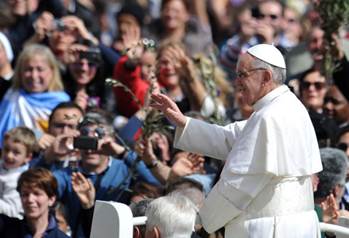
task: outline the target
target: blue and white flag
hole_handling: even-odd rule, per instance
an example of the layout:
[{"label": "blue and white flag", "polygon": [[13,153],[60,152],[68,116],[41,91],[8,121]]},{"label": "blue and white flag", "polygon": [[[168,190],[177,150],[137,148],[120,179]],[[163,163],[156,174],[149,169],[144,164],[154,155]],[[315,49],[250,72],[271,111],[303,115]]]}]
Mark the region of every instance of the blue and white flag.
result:
[{"label": "blue and white flag", "polygon": [[10,88],[5,95],[0,105],[0,147],[2,147],[4,133],[15,127],[20,126],[25,126],[33,130],[46,131],[48,124],[48,119],[51,112],[58,104],[62,102],[69,101],[70,99],[69,95],[63,91],[58,91],[39,93],[28,93],[23,90],[14,90]]}]

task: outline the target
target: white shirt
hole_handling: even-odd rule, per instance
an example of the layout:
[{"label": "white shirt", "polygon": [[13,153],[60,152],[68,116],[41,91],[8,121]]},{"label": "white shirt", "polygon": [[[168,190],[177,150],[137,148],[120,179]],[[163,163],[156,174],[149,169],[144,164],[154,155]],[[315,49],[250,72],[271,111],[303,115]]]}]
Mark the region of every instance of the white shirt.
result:
[{"label": "white shirt", "polygon": [[255,111],[248,120],[234,123],[224,127],[209,124],[193,119],[188,119],[185,128],[176,128],[175,146],[182,149],[220,159],[227,160],[222,172],[220,179],[208,196],[200,213],[203,225],[208,232],[212,232],[225,225],[227,237],[317,237],[319,233],[317,217],[313,209],[313,194],[310,175],[322,170],[319,150],[314,130],[308,114],[303,105],[286,86],[280,86],[269,93],[254,104]]},{"label": "white shirt", "polygon": [[12,169],[5,169],[3,166],[3,161],[0,161],[0,213],[8,216],[17,218],[22,219],[23,217],[23,210],[21,201],[20,196],[16,189],[19,176],[25,171],[28,170],[29,166],[28,164],[22,165],[21,167]]}]

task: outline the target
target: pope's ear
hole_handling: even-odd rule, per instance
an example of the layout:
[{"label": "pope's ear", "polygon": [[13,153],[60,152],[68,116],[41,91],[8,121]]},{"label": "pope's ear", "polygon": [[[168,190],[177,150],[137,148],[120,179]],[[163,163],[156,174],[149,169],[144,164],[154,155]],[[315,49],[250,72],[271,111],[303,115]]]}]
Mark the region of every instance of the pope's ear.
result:
[{"label": "pope's ear", "polygon": [[266,83],[273,80],[273,75],[271,70],[267,69],[264,71],[264,77],[263,81]]}]

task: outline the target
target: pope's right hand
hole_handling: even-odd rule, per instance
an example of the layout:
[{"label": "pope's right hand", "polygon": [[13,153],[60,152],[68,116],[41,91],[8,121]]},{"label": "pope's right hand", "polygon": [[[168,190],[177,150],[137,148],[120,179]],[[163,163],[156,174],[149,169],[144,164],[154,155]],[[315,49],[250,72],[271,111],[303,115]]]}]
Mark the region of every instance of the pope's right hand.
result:
[{"label": "pope's right hand", "polygon": [[153,93],[151,96],[151,101],[150,106],[163,112],[166,117],[174,124],[178,127],[184,127],[186,123],[187,119],[179,109],[175,102],[170,99],[169,97],[164,94],[160,93]]}]

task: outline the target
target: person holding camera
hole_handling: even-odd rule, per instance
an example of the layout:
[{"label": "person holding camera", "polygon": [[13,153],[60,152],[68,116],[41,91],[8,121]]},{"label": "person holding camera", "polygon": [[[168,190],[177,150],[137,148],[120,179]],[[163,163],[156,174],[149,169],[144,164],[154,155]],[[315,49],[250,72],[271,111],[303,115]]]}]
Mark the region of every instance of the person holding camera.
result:
[{"label": "person holding camera", "polygon": [[69,224],[74,234],[82,235],[82,228],[80,221],[81,204],[73,190],[72,181],[72,172],[79,172],[92,181],[96,191],[96,199],[101,200],[128,203],[129,198],[127,193],[131,180],[133,174],[132,170],[137,170],[140,175],[141,179],[147,179],[146,182],[157,182],[150,172],[144,172],[146,168],[144,163],[137,163],[137,154],[115,142],[113,135],[113,130],[109,118],[101,111],[94,110],[86,113],[83,120],[79,126],[80,136],[76,137],[71,137],[71,142],[66,144],[69,149],[72,142],[74,150],[78,150],[80,154],[80,159],[76,167],[70,167],[53,171],[58,183],[58,197],[66,206],[70,212],[68,219]]},{"label": "person holding camera", "polygon": [[64,79],[64,84],[67,92],[73,100],[76,103],[85,111],[89,107],[104,107],[107,98],[111,98],[107,94],[107,89],[104,82],[103,68],[103,64],[101,52],[98,46],[93,44],[92,42],[87,41],[80,44],[73,44],[69,50],[69,55],[70,59],[68,60],[67,69]]},{"label": "person holding camera", "polygon": [[68,166],[73,163],[78,159],[78,151],[74,151],[67,147],[67,142],[71,140],[72,137],[79,136],[78,125],[84,114],[83,110],[78,105],[70,101],[58,104],[53,110],[49,118],[48,129],[47,133],[43,133],[38,139],[39,155],[30,162],[31,167],[44,167],[49,169],[52,171]]},{"label": "person holding camera", "polygon": [[63,69],[68,62],[69,58],[68,52],[71,46],[75,43],[81,39],[89,40],[95,44],[98,44],[98,40],[89,32],[85,26],[83,21],[79,18],[75,16],[71,15],[65,16],[61,18],[55,18],[51,12],[44,11],[36,20],[33,24],[34,32],[33,36],[24,43],[27,44],[39,43],[48,45],[57,58],[60,63]]}]

